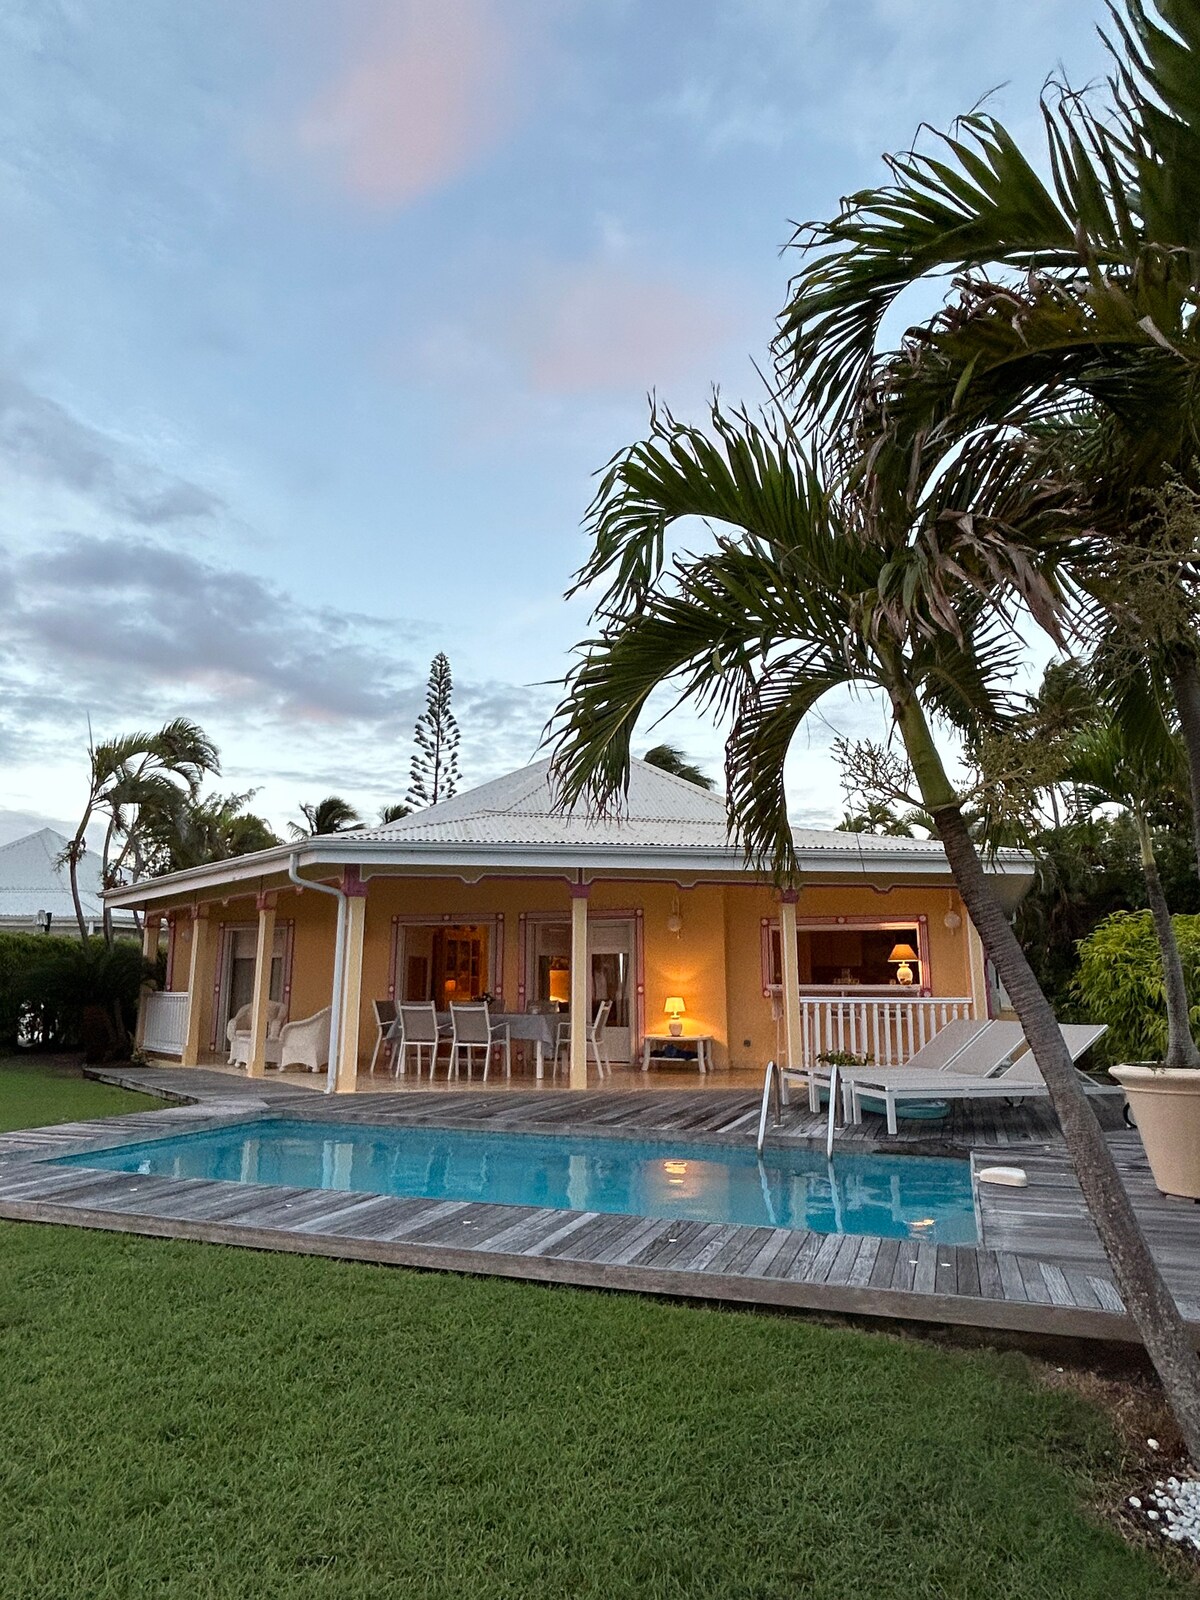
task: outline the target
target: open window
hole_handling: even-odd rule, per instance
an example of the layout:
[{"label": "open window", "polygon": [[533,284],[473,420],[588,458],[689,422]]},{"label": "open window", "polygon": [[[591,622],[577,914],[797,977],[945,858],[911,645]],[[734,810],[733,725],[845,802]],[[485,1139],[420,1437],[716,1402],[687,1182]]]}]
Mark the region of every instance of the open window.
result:
[{"label": "open window", "polygon": [[[929,978],[924,927],[918,919],[900,920],[799,919],[797,930],[797,964],[800,989],[835,993],[847,989],[929,991]],[[764,988],[777,987],[783,982],[779,923],[771,923],[764,952]]]},{"label": "open window", "polygon": [[467,923],[419,922],[400,924],[398,931],[394,988],[399,1000],[406,1003],[434,1002],[440,1011],[454,1002],[470,1002],[497,995],[496,960],[498,942],[493,919]]}]

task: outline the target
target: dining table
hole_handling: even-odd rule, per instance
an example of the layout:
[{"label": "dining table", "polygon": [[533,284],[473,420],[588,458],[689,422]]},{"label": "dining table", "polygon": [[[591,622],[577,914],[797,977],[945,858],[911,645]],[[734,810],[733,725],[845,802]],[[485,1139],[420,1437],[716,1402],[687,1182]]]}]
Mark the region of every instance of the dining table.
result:
[{"label": "dining table", "polygon": [[[510,1040],[533,1043],[535,1050],[535,1074],[538,1081],[544,1078],[547,1058],[553,1061],[557,1026],[563,1014],[549,1013],[489,1011],[489,1020],[492,1027],[507,1026]],[[449,1032],[452,1020],[450,1012],[438,1012],[438,1021]]]}]

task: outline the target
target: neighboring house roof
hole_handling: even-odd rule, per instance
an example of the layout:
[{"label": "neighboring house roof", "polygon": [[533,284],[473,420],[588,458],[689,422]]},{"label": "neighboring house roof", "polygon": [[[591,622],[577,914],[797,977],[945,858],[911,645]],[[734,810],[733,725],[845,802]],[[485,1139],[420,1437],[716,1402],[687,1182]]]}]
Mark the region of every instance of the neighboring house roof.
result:
[{"label": "neighboring house roof", "polygon": [[[0,847],[0,924],[22,923],[33,927],[38,911],[51,912],[54,926],[75,927],[75,911],[67,867],[58,861],[70,841],[48,826]],[[78,864],[77,876],[85,920],[99,923],[103,913],[101,862],[97,856],[85,853]],[[132,916],[117,914],[118,923],[132,925]]]},{"label": "neighboring house roof", "polygon": [[[371,869],[389,867],[452,872],[463,870],[619,871],[679,875],[741,875],[749,872],[741,849],[728,836],[724,798],[636,759],[631,764],[629,791],[622,803],[601,816],[581,808],[567,814],[556,810],[549,760],[543,760],[384,826],[321,836],[111,892],[110,902],[126,905],[283,871],[292,857],[299,869],[356,864]],[[939,842],[795,827],[793,831],[802,873],[947,879],[950,871]],[[1000,851],[988,864],[988,871],[1011,879],[1010,900],[1019,899],[1032,877],[1031,859],[1021,851]]]}]

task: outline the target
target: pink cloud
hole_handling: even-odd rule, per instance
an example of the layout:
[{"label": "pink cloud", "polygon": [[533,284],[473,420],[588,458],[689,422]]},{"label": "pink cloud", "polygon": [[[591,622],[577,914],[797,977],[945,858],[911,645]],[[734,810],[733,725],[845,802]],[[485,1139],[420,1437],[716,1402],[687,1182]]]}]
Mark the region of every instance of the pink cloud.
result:
[{"label": "pink cloud", "polygon": [[512,36],[501,25],[496,0],[389,0],[385,6],[372,8],[367,24],[356,35],[342,63],[296,119],[291,130],[295,147],[337,185],[367,205],[396,207],[434,189],[468,169],[502,139],[514,116]]},{"label": "pink cloud", "polygon": [[736,332],[740,319],[715,295],[693,291],[668,278],[636,274],[619,265],[600,262],[549,275],[513,321],[510,339],[527,370],[530,386],[539,392],[564,394],[648,388],[705,371],[706,360]]}]

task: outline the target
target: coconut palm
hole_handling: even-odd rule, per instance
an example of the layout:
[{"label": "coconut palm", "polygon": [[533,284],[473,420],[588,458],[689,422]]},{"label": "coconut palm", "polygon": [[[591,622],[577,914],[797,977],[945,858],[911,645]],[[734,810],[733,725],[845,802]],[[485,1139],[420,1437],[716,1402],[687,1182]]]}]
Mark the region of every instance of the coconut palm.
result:
[{"label": "coconut palm", "polygon": [[404,802],[388,803],[381,807],[379,813],[379,821],[381,826],[386,826],[402,819],[412,814],[412,807]]},{"label": "coconut palm", "polygon": [[[1002,423],[1044,426],[1048,418],[1081,424],[1080,481],[1088,486],[1086,517],[1108,532],[1111,561],[1092,555],[1080,575],[1112,622],[1120,611],[1126,640],[1156,656],[1185,741],[1193,801],[1194,843],[1200,868],[1200,642],[1195,599],[1200,544],[1171,547],[1157,497],[1173,477],[1200,490],[1200,327],[1195,316],[1200,287],[1200,10],[1188,0],[1125,0],[1112,8],[1110,104],[1102,107],[1065,87],[1043,100],[1046,182],[1000,122],[979,113],[962,119],[933,152],[887,158],[892,183],[850,196],[837,219],[800,228],[794,242],[807,253],[782,320],[778,350],[788,384],[809,403],[856,422],[870,440],[884,432],[922,454],[961,451],[963,435]],[[946,313],[909,333],[892,359],[879,364],[880,323],[903,291],[919,281],[949,277],[957,287]],[[1133,522],[1141,525],[1131,542],[1146,557],[1132,586],[1125,551]]]},{"label": "coconut palm", "polygon": [[131,857],[135,878],[160,875],[269,848],[281,842],[265,819],[245,809],[256,791],[226,795],[216,794],[198,799],[174,791],[163,796],[161,802],[145,805]]},{"label": "coconut palm", "polygon": [[714,787],[714,781],[697,765],[689,761],[683,751],[668,743],[662,743],[646,751],[643,760],[648,764],[680,778],[710,792]]},{"label": "coconut palm", "polygon": [[[609,802],[627,786],[631,736],[649,695],[662,686],[731,718],[726,774],[730,825],[751,858],[787,882],[797,871],[784,785],[784,762],[798,730],[828,693],[852,686],[880,691],[970,916],[1010,996],[1048,1087],[1080,1183],[1120,1287],[1193,1449],[1200,1452],[1200,1368],[1178,1311],[1149,1253],[1105,1140],[1077,1078],[1054,1017],[984,870],[938,742],[938,730],[957,728],[969,739],[1000,716],[1001,691],[1020,646],[1002,613],[1018,596],[1049,618],[1055,598],[1012,552],[1017,521],[1039,538],[1039,505],[1019,507],[1004,499],[1010,478],[1001,465],[984,480],[943,478],[935,494],[909,505],[866,505],[842,488],[786,427],[727,417],[714,405],[712,434],[654,415],[650,438],[612,461],[589,514],[595,549],[577,584],[607,583],[597,611],[598,632],[582,644],[552,728],[561,801]],[[664,560],[665,535],[684,517],[700,517],[725,528],[708,554]],[[962,499],[938,500],[950,488]]]},{"label": "coconut palm", "polygon": [[886,800],[865,798],[860,808],[846,813],[838,826],[838,831],[869,834],[892,837],[913,837],[913,824],[907,816],[898,814]]},{"label": "coconut palm", "polygon": [[300,839],[351,830],[362,826],[362,820],[349,802],[337,795],[331,795],[316,803],[302,803],[300,809],[304,819],[303,823],[290,822],[288,826],[293,838]]},{"label": "coconut palm", "polygon": [[[137,732],[89,745],[89,793],[76,831],[64,852],[81,940],[88,936],[78,885],[78,864],[86,850],[85,834],[97,814],[107,817],[102,854],[102,877],[106,888],[116,881],[135,844],[142,807],[163,799],[164,787],[194,797],[205,775],[220,772],[217,748],[197,724],[185,718],[175,718],[154,732]],[[104,922],[106,942],[112,943],[111,920],[106,910]],[[125,841],[114,858],[114,846],[121,837]]]}]

